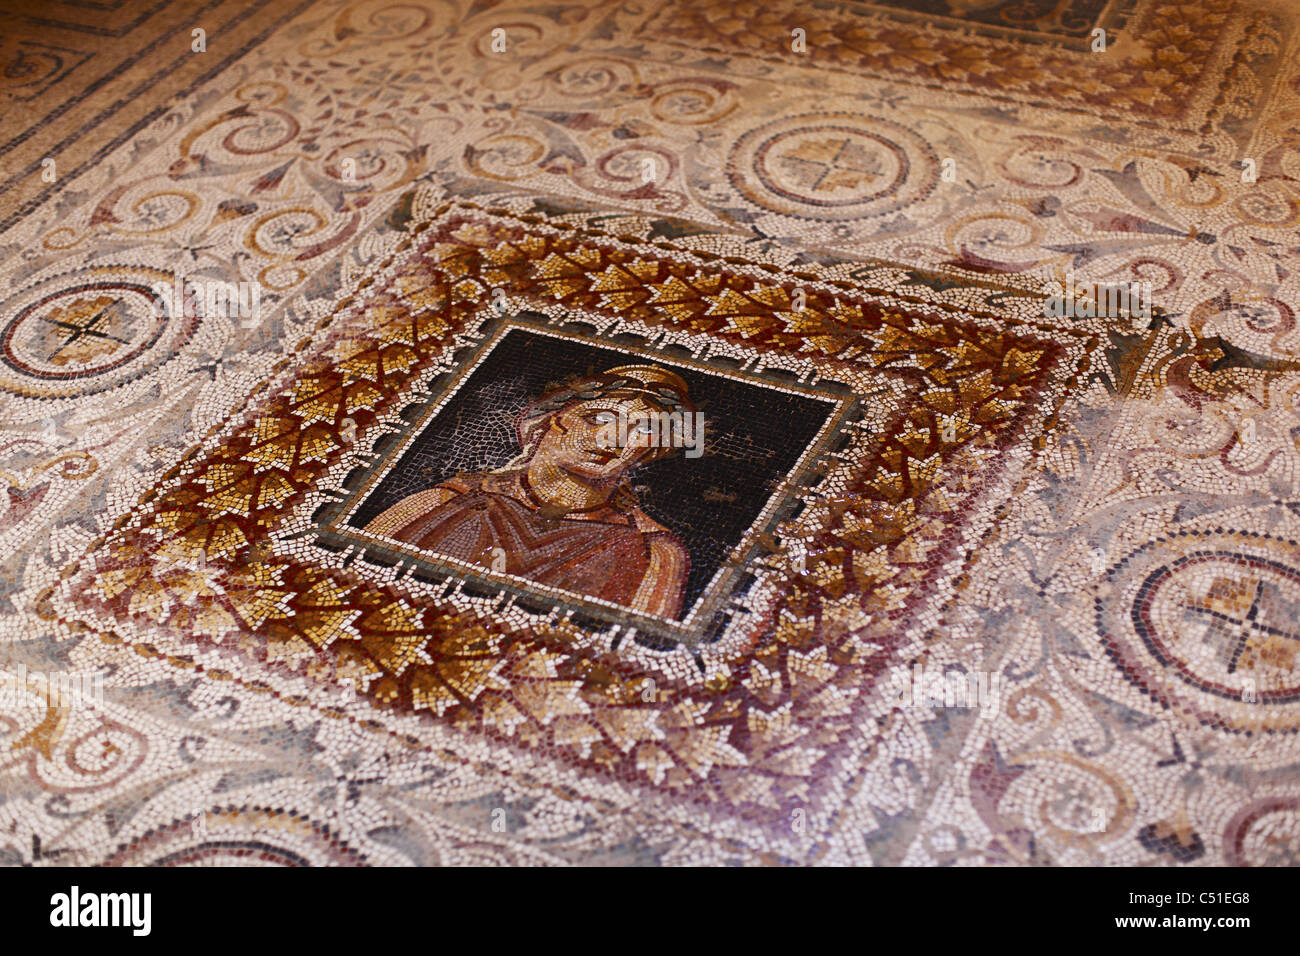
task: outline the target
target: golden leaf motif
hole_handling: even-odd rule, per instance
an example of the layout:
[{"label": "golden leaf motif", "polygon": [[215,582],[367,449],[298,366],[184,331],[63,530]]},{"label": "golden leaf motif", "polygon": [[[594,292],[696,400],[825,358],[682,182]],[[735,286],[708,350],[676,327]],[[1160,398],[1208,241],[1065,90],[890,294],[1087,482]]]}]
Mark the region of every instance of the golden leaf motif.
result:
[{"label": "golden leaf motif", "polygon": [[732,729],[730,724],[724,725],[700,727],[689,730],[681,729],[668,729],[667,734],[668,744],[680,763],[698,778],[704,778],[715,765],[730,766],[746,766],[748,762],[744,755],[727,741]]},{"label": "golden leaf motif", "polygon": [[542,681],[516,686],[512,692],[517,703],[541,724],[548,725],[558,717],[588,714],[590,708],[580,699],[581,681]]},{"label": "golden leaf motif", "polygon": [[602,707],[595,710],[594,717],[618,748],[627,753],[640,742],[660,740],[664,739],[664,732],[658,725],[660,715],[658,711],[648,708],[624,707]]}]

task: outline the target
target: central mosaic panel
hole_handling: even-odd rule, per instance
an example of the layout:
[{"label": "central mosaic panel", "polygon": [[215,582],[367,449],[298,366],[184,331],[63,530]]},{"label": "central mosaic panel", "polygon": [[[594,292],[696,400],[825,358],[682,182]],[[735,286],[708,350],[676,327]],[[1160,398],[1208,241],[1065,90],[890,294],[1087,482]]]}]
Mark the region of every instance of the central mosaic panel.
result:
[{"label": "central mosaic panel", "polygon": [[535,605],[559,604],[613,623],[639,621],[638,632],[694,641],[725,623],[724,602],[744,577],[741,569],[790,504],[802,463],[827,446],[856,400],[738,375],[707,363],[665,359],[662,353],[606,344],[515,320],[501,325],[435,402],[417,411],[418,419],[402,441],[364,474],[361,489],[329,524],[324,543],[360,542],[372,560],[412,561],[419,569],[506,588]]}]

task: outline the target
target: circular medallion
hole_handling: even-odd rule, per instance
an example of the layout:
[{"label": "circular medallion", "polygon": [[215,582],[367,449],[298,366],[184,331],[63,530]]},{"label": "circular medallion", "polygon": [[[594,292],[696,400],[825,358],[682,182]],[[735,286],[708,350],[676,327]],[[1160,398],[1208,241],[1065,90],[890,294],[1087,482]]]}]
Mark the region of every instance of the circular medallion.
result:
[{"label": "circular medallion", "polygon": [[0,388],[38,397],[60,397],[102,390],[155,369],[175,354],[193,331],[195,317],[172,315],[168,296],[160,296],[157,289],[169,281],[160,274],[158,279],[84,282],[56,289],[28,293],[0,328]]},{"label": "circular medallion", "polygon": [[153,866],[186,867],[194,866],[283,867],[358,865],[364,862],[364,857],[333,833],[329,827],[298,814],[256,807],[246,808],[215,807],[152,829],[117,849],[102,865],[109,866]]},{"label": "circular medallion", "polygon": [[1250,803],[1235,814],[1227,826],[1225,834],[1225,863],[1230,866],[1300,866],[1300,799],[1292,797],[1273,797]]},{"label": "circular medallion", "polygon": [[1187,533],[1153,541],[1110,570],[1106,576],[1112,585],[1107,596],[1097,600],[1097,622],[1107,650],[1125,678],[1163,705],[1198,718],[1202,723],[1238,732],[1293,731],[1300,723],[1300,544],[1259,535],[1227,532]]},{"label": "circular medallion", "polygon": [[854,220],[883,214],[921,200],[934,188],[938,160],[930,146],[913,132],[897,124],[869,116],[847,113],[821,113],[785,118],[764,125],[741,136],[730,154],[728,169],[732,185],[754,205],[780,214],[821,221]]}]

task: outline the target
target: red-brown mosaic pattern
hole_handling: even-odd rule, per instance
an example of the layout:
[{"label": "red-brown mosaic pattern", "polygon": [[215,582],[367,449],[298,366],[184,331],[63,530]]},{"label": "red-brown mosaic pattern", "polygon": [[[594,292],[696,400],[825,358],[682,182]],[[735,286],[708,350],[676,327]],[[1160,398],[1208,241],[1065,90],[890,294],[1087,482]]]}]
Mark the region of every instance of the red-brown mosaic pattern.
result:
[{"label": "red-brown mosaic pattern", "polygon": [[[1044,101],[1067,108],[1125,112],[1138,119],[1180,120],[1195,128],[1201,120],[1191,114],[1207,97],[1213,101],[1245,63],[1239,56],[1220,68],[1213,68],[1222,34],[1238,10],[1237,0],[1196,0],[1174,4],[1144,4],[1131,22],[1132,44],[1125,52],[1091,53],[1091,38],[1078,40],[1073,49],[1014,39],[990,38],[876,17],[866,21],[849,10],[809,12],[801,6],[750,1],[722,5],[702,0],[667,5],[646,25],[645,34],[696,49],[706,49],[890,78],[946,90],[959,86],[983,94],[1030,103]],[[791,52],[792,30],[803,29],[810,56]]]}]

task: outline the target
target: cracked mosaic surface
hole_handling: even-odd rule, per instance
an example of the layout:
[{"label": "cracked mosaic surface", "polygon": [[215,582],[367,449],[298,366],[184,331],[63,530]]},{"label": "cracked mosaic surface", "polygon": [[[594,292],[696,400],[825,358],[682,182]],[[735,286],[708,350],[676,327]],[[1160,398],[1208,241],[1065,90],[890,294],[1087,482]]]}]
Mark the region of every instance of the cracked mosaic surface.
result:
[{"label": "cracked mosaic surface", "polygon": [[[1296,609],[1300,601],[1300,368],[1295,265],[1300,259],[1300,74],[1294,10],[1253,0],[1058,4],[849,2],[820,5],[584,2],[544,5],[320,0],[231,50],[210,34],[222,67],[11,217],[0,234],[0,669],[0,858],[6,862],[360,864],[742,863],[1272,865],[1293,862],[1298,846]],[[586,507],[529,486],[553,446],[599,470],[613,459],[578,440],[577,412],[701,409],[704,455],[642,454],[606,486],[619,492]],[[1069,276],[1086,283],[1149,282],[1156,310],[1148,317],[1044,314],[1045,289]],[[184,281],[257,284],[261,304],[251,321],[186,300]],[[31,675],[103,674],[102,700],[68,703]],[[404,501],[425,529],[399,538],[365,528]],[[36,83],[32,54],[11,43],[7,74]],[[1107,52],[1088,49],[1093,27],[1109,31]]]}]

